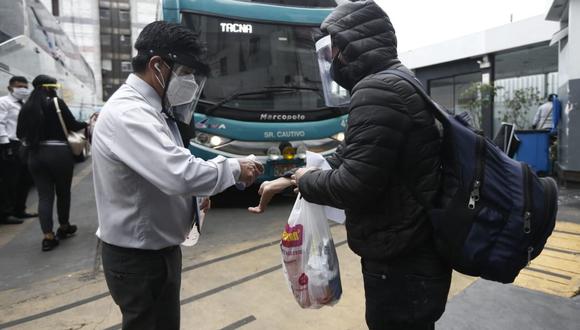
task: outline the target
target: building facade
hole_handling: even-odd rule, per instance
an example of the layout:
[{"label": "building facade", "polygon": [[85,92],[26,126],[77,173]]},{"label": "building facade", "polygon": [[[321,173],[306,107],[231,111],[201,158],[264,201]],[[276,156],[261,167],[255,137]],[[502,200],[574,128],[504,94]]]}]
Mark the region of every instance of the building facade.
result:
[{"label": "building facade", "polygon": [[561,124],[559,128],[559,170],[565,178],[580,182],[580,0],[554,0],[547,15],[546,19],[558,23],[558,31],[552,36],[551,45],[558,52],[558,69],[559,77],[557,87],[558,93],[563,106],[561,117]]},{"label": "building facade", "polygon": [[557,50],[549,45],[552,35],[558,30],[558,26],[552,22],[546,22],[542,16],[532,18],[498,27],[452,40],[403,53],[400,56],[403,63],[413,70],[426,87],[433,98],[448,109],[457,113],[467,111],[471,100],[474,96],[474,85],[481,84],[495,87],[495,95],[491,96],[489,102],[484,101],[482,111],[475,116],[476,124],[490,136],[494,136],[503,121],[513,121],[509,107],[509,101],[524,92],[531,99],[537,99],[517,117],[518,129],[530,129],[536,108],[549,94],[558,92],[558,57]]},{"label": "building facade", "polygon": [[84,1],[70,0],[41,0],[59,21],[64,30],[79,47],[81,52],[95,73],[95,78],[97,83],[99,99],[106,101],[112,94],[125,80],[132,70],[131,59],[134,54],[133,45],[139,33],[145,25],[155,20],[157,4],[160,0],[88,0]]}]

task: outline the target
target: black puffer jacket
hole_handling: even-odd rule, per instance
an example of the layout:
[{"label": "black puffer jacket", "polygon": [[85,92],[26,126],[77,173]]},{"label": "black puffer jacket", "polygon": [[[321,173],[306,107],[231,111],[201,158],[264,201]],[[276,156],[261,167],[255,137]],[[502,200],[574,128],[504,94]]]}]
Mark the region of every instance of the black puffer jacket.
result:
[{"label": "black puffer jacket", "polygon": [[390,260],[412,252],[414,248],[431,244],[431,228],[425,210],[416,199],[418,193],[424,201],[432,201],[438,191],[440,175],[440,134],[433,116],[426,107],[426,103],[409,83],[393,75],[383,74],[378,72],[391,68],[408,71],[397,58],[395,32],[386,14],[373,1],[361,1],[340,5],[322,24],[322,30],[331,35],[333,46],[337,46],[348,63],[341,68],[340,76],[352,82],[350,110],[345,142],[330,160],[333,170],[307,172],[299,182],[299,189],[307,201],[345,209],[347,216],[346,225],[349,245],[353,251],[364,258],[375,260]]}]

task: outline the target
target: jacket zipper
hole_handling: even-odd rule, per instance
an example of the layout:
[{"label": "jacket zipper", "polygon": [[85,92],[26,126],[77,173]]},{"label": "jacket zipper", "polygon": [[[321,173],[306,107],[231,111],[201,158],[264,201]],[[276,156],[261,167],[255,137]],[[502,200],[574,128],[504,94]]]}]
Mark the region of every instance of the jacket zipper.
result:
[{"label": "jacket zipper", "polygon": [[475,178],[472,187],[468,204],[468,208],[473,210],[476,206],[476,204],[480,199],[480,190],[482,186],[483,178],[484,163],[485,143],[484,139],[480,136],[476,136],[476,159]]}]

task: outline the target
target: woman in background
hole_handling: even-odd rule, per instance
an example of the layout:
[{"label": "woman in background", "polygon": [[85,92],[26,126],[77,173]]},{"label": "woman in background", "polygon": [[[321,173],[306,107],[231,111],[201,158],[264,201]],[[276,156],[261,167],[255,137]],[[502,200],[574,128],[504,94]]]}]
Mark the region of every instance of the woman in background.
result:
[{"label": "woman in background", "polygon": [[[69,222],[71,190],[74,162],[73,155],[68,143],[58,116],[54,100],[57,99],[67,130],[77,131],[86,128],[87,124],[76,120],[63,100],[57,97],[56,91],[58,87],[56,79],[46,75],[39,75],[32,82],[34,89],[28,100],[23,106],[18,119],[17,134],[18,138],[25,143],[28,149],[28,166],[38,190],[39,198],[38,212],[42,231],[44,235],[42,242],[42,251],[49,251],[58,245],[60,239],[65,239],[77,231],[77,227]],[[58,221],[60,225],[55,235],[53,231],[53,206],[56,191]]]}]

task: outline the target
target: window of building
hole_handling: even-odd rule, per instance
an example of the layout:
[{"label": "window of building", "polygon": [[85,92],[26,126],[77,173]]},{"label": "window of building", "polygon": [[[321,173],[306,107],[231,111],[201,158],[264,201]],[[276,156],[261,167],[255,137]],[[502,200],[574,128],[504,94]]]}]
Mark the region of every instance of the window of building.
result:
[{"label": "window of building", "polygon": [[122,23],[130,23],[131,19],[130,15],[130,11],[126,10],[119,10],[119,21]]},{"label": "window of building", "polygon": [[130,35],[126,35],[123,34],[119,35],[119,42],[121,46],[131,46],[131,37]]},{"label": "window of building", "polygon": [[439,79],[436,79],[429,81],[429,88],[431,97],[438,103],[454,113],[470,112],[477,126],[481,124],[481,112],[475,111],[471,112],[466,105],[472,96],[467,94],[466,91],[476,84],[481,82],[482,78],[480,72],[477,72]]},{"label": "window of building", "polygon": [[[544,102],[550,93],[557,93],[558,87],[558,48],[545,44],[495,55],[495,85],[499,87],[494,104],[494,128],[496,132],[503,120],[517,121],[518,128],[523,129],[531,128],[533,118],[539,105]],[[507,101],[514,98],[517,92],[528,100],[516,116],[513,115],[513,110],[508,107]]]},{"label": "window of building", "polygon": [[454,91],[453,78],[445,78],[441,79],[437,79],[429,81],[430,93],[431,97],[438,103],[449,110],[453,110],[454,106],[454,101],[453,103],[454,95]]},{"label": "window of building", "polygon": [[111,35],[101,35],[101,46],[111,46]]},{"label": "window of building", "polygon": [[129,61],[122,61],[121,64],[121,71],[124,72],[133,72],[132,63]]},{"label": "window of building", "polygon": [[103,20],[110,20],[111,18],[111,10],[107,8],[101,8],[99,9],[100,13],[100,19]]}]

